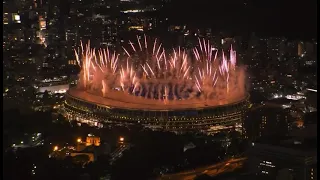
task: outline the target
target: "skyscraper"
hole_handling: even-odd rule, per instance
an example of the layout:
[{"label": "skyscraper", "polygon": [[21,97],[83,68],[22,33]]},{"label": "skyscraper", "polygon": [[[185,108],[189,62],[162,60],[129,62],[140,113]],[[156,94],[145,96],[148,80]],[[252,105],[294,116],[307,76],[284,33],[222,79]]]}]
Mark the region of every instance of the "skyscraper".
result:
[{"label": "skyscraper", "polygon": [[298,56],[302,56],[304,52],[303,43],[304,42],[299,42],[298,45]]}]

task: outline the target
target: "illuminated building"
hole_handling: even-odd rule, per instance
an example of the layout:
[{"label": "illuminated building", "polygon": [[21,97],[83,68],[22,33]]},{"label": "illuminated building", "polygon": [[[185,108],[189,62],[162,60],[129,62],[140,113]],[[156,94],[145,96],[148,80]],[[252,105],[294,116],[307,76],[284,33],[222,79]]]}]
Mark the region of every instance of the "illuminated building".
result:
[{"label": "illuminated building", "polygon": [[8,13],[4,13],[3,16],[3,24],[9,24],[9,14]]},{"label": "illuminated building", "polygon": [[88,135],[86,138],[86,141],[84,142],[83,143],[81,138],[78,138],[77,141],[77,148],[76,148],[78,152],[82,151],[88,147],[92,147],[90,146],[96,147],[100,146],[101,142],[100,137],[89,134]]},{"label": "illuminated building", "polygon": [[244,123],[244,128],[246,132],[246,135],[249,139],[254,140],[260,137],[264,137],[274,135],[276,134],[280,136],[287,135],[289,131],[291,128],[291,124],[294,120],[289,113],[289,112],[282,108],[276,106],[274,107],[265,105],[265,106],[256,109],[252,109],[248,111],[247,116]]},{"label": "illuminated building", "polygon": [[230,129],[242,124],[248,105],[248,99],[246,98],[237,102],[220,106],[203,106],[195,107],[194,105],[182,106],[174,108],[157,105],[140,104],[138,105],[133,102],[123,102],[92,95],[85,92],[74,89],[70,89],[66,95],[65,108],[65,112],[68,119],[72,120],[72,119],[95,126],[102,126],[102,123],[121,124],[140,124],[146,127],[156,130],[164,130],[176,132],[191,131],[209,132],[216,130]]},{"label": "illuminated building", "polygon": [[[194,64],[187,54],[185,49],[174,50],[166,55],[165,49],[161,49],[161,45],[156,44],[160,41],[156,39],[148,46],[148,37],[144,36],[137,36],[137,44],[129,41],[128,45],[132,50],[123,47],[123,54],[111,53],[106,49],[104,57],[101,52],[99,57],[95,56],[96,52],[91,50],[84,53],[76,53],[77,64],[82,68],[79,77],[79,82],[76,87],[69,90],[66,95],[65,107],[66,117],[71,120],[75,120],[97,126],[102,126],[102,123],[125,124],[140,124],[149,128],[176,132],[193,131],[213,133],[222,130],[242,127],[243,118],[248,105],[248,96],[245,85],[244,68],[236,65],[236,53],[231,49],[228,57],[217,58],[217,49],[213,48],[209,40],[199,40],[199,46],[193,49],[193,54],[197,60]],[[98,57],[95,63],[91,57]],[[173,57],[168,61],[165,56]],[[215,56],[210,54],[215,51]],[[86,48],[90,48],[89,44]]]},{"label": "illuminated building", "polygon": [[16,13],[12,13],[12,21],[15,23],[21,23],[20,15]]},{"label": "illuminated building", "polygon": [[21,18],[19,14],[17,13],[9,13],[5,12],[7,13],[3,13],[3,24],[5,25],[13,23],[20,24],[21,22]]},{"label": "illuminated building", "polygon": [[304,43],[300,42],[298,44],[298,56],[302,56],[304,52],[303,44]]},{"label": "illuminated building", "polygon": [[129,30],[132,30],[143,31],[143,26],[131,26],[130,25]]},{"label": "illuminated building", "polygon": [[[252,143],[252,147],[248,151],[248,156],[249,161],[248,166],[251,172],[256,173],[257,177],[255,178],[264,179],[268,179],[272,180],[276,179],[280,176],[283,176],[283,173],[287,175],[292,177],[292,179],[307,180],[313,180],[317,179],[317,155],[316,132],[316,128],[313,128],[313,130],[309,129],[304,129],[305,132],[297,132],[291,135],[291,138],[286,139],[272,138],[265,139],[260,142]],[[310,133],[310,131],[315,131],[315,133]]]},{"label": "illuminated building", "polygon": [[69,84],[64,84],[62,85],[56,85],[43,87],[39,87],[38,92],[44,93],[45,91],[50,92],[55,94],[58,93],[65,93],[69,88]]},{"label": "illuminated building", "polygon": [[101,137],[93,136],[89,134],[86,138],[86,146],[92,146],[92,145],[96,146],[100,146],[100,138]]}]

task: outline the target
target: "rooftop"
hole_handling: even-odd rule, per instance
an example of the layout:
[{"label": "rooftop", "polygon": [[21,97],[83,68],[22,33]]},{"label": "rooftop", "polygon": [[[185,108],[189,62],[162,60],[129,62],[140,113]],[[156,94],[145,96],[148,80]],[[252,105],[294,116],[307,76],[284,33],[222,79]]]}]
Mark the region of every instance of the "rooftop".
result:
[{"label": "rooftop", "polygon": [[111,91],[107,93],[106,97],[98,96],[100,95],[95,95],[85,91],[77,89],[71,89],[66,93],[70,96],[76,99],[94,104],[95,104],[109,108],[135,109],[140,110],[176,110],[195,109],[199,109],[211,107],[222,107],[228,105],[236,104],[241,102],[247,98],[245,97],[231,97],[230,99],[217,101],[218,100],[207,100],[209,101],[193,99],[187,100],[180,100],[165,102],[159,100],[147,99],[134,96],[121,92],[115,91]]},{"label": "rooftop", "polygon": [[310,127],[298,130],[297,130],[290,133],[290,136],[280,138],[278,137],[273,137],[263,138],[256,141],[254,146],[269,151],[274,151],[281,152],[287,154],[293,154],[299,156],[311,156],[315,155],[316,157],[317,149],[317,128],[315,127]]}]

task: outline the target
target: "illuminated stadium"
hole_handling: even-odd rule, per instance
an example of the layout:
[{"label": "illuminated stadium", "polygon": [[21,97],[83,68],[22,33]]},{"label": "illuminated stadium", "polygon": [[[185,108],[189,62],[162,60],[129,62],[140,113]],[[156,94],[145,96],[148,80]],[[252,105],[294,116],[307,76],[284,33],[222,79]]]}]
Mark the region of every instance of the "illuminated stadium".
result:
[{"label": "illuminated stadium", "polygon": [[68,119],[77,121],[95,126],[101,126],[105,124],[125,125],[130,124],[139,124],[157,130],[164,130],[176,132],[195,131],[206,132],[237,127],[241,127],[245,112],[248,106],[248,95],[245,88],[245,69],[236,64],[236,52],[231,49],[227,56],[211,46],[209,41],[199,40],[199,45],[190,50],[184,49],[179,47],[167,52],[156,39],[149,43],[149,39],[145,36],[137,38],[137,42],[133,43],[129,41],[128,47],[123,47],[123,52],[117,53],[108,49],[95,51],[89,45],[82,46],[75,52],[77,60],[81,70],[77,87],[71,89],[66,93],[65,114]]}]

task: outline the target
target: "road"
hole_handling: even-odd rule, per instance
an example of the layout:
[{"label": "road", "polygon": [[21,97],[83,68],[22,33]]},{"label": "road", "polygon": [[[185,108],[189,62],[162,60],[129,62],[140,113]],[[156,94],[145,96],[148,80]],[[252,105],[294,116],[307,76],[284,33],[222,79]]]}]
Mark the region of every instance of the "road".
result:
[{"label": "road", "polygon": [[234,170],[242,167],[243,163],[246,159],[247,158],[233,158],[219,163],[218,164],[210,165],[205,167],[201,167],[194,170],[191,170],[174,174],[170,174],[161,176],[159,179],[164,180],[192,180],[198,176],[200,175],[204,175],[205,174],[213,177],[223,173],[230,172],[234,171]]},{"label": "road", "polygon": [[41,136],[41,133],[36,133],[32,135],[28,141],[29,142],[17,144],[12,145],[13,150],[14,149],[21,148],[26,148],[40,146],[44,144],[44,141]]},{"label": "road", "polygon": [[122,152],[123,152],[131,147],[130,144],[122,144],[121,146],[120,144],[120,148],[119,146],[115,151],[110,154],[111,158],[110,162],[111,164],[115,161],[122,156]]}]

